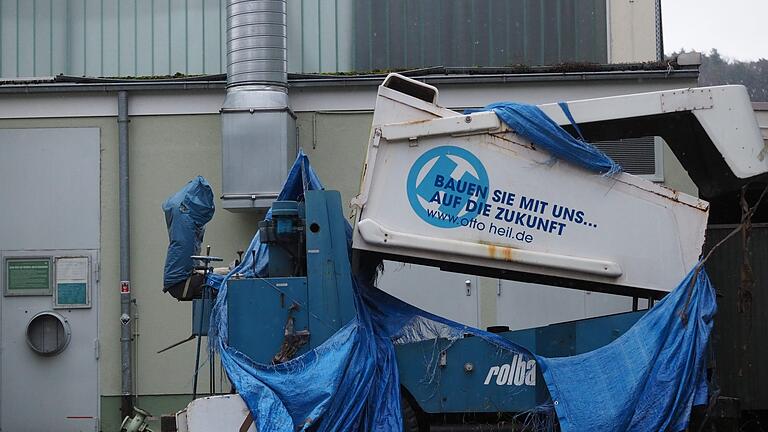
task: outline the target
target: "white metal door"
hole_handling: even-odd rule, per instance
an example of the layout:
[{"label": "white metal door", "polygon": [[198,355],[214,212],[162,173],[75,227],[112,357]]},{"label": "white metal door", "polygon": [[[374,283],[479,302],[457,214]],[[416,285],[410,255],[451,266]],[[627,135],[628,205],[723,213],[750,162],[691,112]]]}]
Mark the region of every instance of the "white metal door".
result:
[{"label": "white metal door", "polygon": [[479,326],[479,306],[478,277],[456,273],[442,271],[437,268],[389,261],[384,261],[384,271],[378,282],[379,288],[411,304],[434,314],[468,325],[475,327]]},{"label": "white metal door", "polygon": [[[49,430],[66,431],[98,431],[99,394],[98,380],[98,279],[100,160],[99,128],[57,128],[53,129],[0,129],[0,267],[0,353],[0,430],[16,432]],[[43,312],[60,318],[68,327],[69,341],[60,353],[42,355],[32,349],[42,344],[56,345],[65,339],[63,328],[28,326],[33,317]],[[49,260],[50,272],[47,280],[43,272],[24,274],[26,264],[30,258],[35,266]],[[26,285],[49,286],[49,292],[40,289],[24,291]],[[57,268],[56,259],[61,257],[77,257],[69,261],[63,260]],[[59,308],[55,303],[56,298],[63,305]]]},{"label": "white metal door", "polygon": [[496,303],[498,324],[509,326],[511,330],[515,330],[541,326],[557,323],[630,311],[632,307],[632,299],[629,297],[603,293],[592,292],[513,281],[502,280],[498,289]]}]

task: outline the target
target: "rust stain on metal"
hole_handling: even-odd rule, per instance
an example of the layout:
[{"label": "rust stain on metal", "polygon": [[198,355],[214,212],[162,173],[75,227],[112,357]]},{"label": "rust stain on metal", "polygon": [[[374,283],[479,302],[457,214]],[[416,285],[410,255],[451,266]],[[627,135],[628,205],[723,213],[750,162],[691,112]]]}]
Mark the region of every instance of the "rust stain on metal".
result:
[{"label": "rust stain on metal", "polygon": [[665,193],[641,187],[641,186],[624,181],[616,178],[616,181],[623,183],[654,194],[676,203],[682,204],[696,209],[702,211],[708,211],[709,207],[709,203],[700,199],[697,199],[695,204],[688,203],[680,200],[680,192],[671,188],[661,187],[670,193]]},{"label": "rust stain on metal", "polygon": [[526,148],[533,150],[536,150],[532,143],[525,143],[505,137],[511,133],[515,136],[518,136],[512,131],[504,131],[506,132],[489,133],[491,136],[510,143]]},{"label": "rust stain on metal", "polygon": [[497,259],[502,259],[509,262],[513,261],[514,252],[513,248],[505,246],[498,245],[486,242],[480,241],[479,243],[486,246],[487,253],[490,258]]},{"label": "rust stain on metal", "polygon": [[513,253],[511,248],[505,247],[503,247],[502,250],[503,256],[506,262],[507,261],[512,261],[512,257]]}]

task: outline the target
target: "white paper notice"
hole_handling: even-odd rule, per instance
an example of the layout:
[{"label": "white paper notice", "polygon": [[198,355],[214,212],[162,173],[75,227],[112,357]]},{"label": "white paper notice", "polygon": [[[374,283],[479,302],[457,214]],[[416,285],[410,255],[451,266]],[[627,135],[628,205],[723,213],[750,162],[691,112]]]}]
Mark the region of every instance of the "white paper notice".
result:
[{"label": "white paper notice", "polygon": [[61,257],[56,260],[56,269],[55,273],[57,282],[68,281],[87,281],[88,265],[88,257]]}]

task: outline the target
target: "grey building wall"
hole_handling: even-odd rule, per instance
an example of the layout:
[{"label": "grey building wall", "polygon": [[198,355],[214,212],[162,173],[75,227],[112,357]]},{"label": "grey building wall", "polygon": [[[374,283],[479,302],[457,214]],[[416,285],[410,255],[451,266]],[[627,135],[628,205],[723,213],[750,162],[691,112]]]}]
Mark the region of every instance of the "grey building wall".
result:
[{"label": "grey building wall", "polygon": [[352,209],[348,205],[352,198],[358,194],[361,177],[361,169],[364,163],[373,114],[369,112],[339,113],[310,112],[298,114],[299,140],[302,147],[309,157],[321,180],[325,182],[326,188],[340,190],[347,215],[351,215]]},{"label": "grey building wall", "polygon": [[[226,23],[226,0],[0,0],[0,74],[3,78],[63,75],[108,77],[218,74],[226,71],[225,33]],[[346,35],[350,35],[352,0],[292,0],[288,2],[289,56],[290,72],[349,71],[351,63],[351,49]]]},{"label": "grey building wall", "polygon": [[686,171],[680,163],[678,159],[666,144],[664,144],[662,154],[664,179],[663,184],[669,188],[689,194],[689,195],[698,196],[698,188],[688,175]]},{"label": "grey building wall", "polygon": [[[378,69],[414,68],[430,66],[494,66],[554,64],[564,62],[641,62],[655,59],[656,26],[654,0],[510,0],[506,1],[492,0],[289,0],[288,5],[288,72],[301,73],[367,71]],[[63,75],[110,77],[218,74],[226,71],[225,37],[226,0],[0,0],[0,76],[4,78]]]},{"label": "grey building wall", "polygon": [[353,70],[368,70],[402,68],[418,68],[441,65],[446,66],[485,66],[538,65],[574,62],[608,63],[607,27],[608,13],[606,0],[505,1],[485,0],[464,1],[458,0],[423,0],[417,1],[399,0],[355,1],[354,14]]}]

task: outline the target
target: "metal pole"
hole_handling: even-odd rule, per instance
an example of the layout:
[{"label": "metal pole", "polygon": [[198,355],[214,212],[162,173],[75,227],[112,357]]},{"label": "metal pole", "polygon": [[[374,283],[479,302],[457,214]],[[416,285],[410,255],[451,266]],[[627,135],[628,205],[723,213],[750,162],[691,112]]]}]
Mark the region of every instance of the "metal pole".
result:
[{"label": "metal pole", "polygon": [[205,296],[204,293],[200,301],[201,302],[199,323],[197,339],[196,352],[195,367],[193,379],[193,391],[192,398],[193,402],[197,397],[198,379],[201,347],[201,341],[202,337],[200,333],[202,333],[203,314],[205,307]]},{"label": "metal pole", "polygon": [[133,408],[131,348],[132,336],[131,312],[130,267],[130,232],[129,209],[129,176],[128,95],[127,91],[118,91],[118,114],[119,178],[120,259],[120,270],[121,286],[120,291],[121,313],[120,317],[121,325],[121,390],[122,394],[121,413],[123,417],[132,415]]},{"label": "metal pole", "polygon": [[[193,393],[192,400],[195,400],[197,396],[199,366],[200,360],[201,344],[203,329],[204,316],[206,312],[206,301],[213,296],[208,294],[210,294],[210,288],[207,282],[207,277],[212,269],[210,262],[210,246],[208,246],[203,261],[205,265],[204,271],[202,297],[200,300],[200,304],[197,341],[195,366],[193,382]],[[209,373],[209,378],[212,378]]]},{"label": "metal pole", "polygon": [[665,56],[664,51],[663,33],[662,16],[662,9],[661,0],[655,0],[655,21],[656,35],[656,53],[657,61],[663,61]]}]

